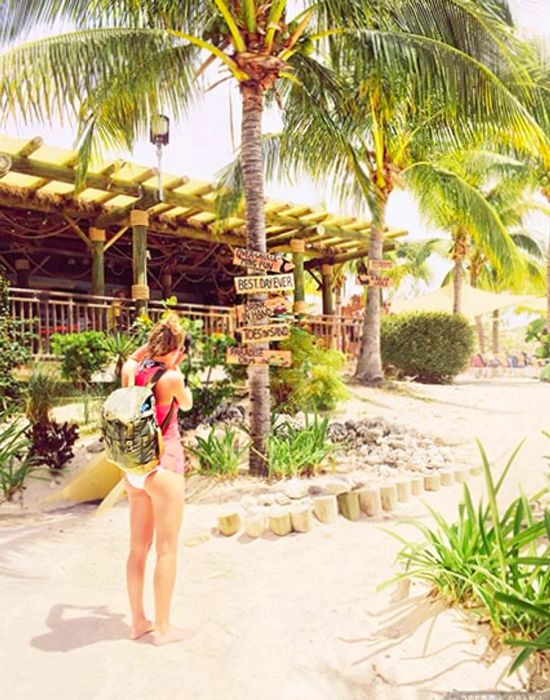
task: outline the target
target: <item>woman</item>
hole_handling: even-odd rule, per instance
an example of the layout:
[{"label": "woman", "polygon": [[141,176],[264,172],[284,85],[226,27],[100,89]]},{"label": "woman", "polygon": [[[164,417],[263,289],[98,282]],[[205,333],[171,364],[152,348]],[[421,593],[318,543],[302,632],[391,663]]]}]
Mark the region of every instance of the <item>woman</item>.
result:
[{"label": "woman", "polygon": [[[130,506],[130,552],[127,564],[127,582],[132,618],[131,639],[137,639],[152,631],[154,644],[161,645],[185,639],[190,633],[170,625],[170,610],[176,572],[178,538],[183,515],[184,495],[184,458],[177,418],[178,409],[189,410],[192,406],[192,394],[185,386],[179,366],[185,356],[183,348],[185,334],[176,315],[172,314],[155,325],[150,334],[147,345],[137,350],[124,365],[122,371],[122,385],[147,385],[164,370],[154,385],[157,419],[160,426],[170,413],[170,417],[163,431],[163,450],[159,465],[145,476],[125,475],[126,485]],[[154,533],[157,558],[154,575],[155,624],[146,618],[143,606],[144,572],[147,558],[153,539]]]}]

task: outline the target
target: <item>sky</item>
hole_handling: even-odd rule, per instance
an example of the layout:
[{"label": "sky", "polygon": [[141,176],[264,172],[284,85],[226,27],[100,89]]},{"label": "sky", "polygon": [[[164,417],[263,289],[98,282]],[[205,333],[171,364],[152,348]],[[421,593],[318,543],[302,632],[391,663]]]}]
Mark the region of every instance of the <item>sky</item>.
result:
[{"label": "sky", "polygon": [[[174,175],[187,175],[195,179],[213,180],[218,172],[233,158],[235,145],[231,137],[232,132],[238,136],[240,127],[240,103],[238,90],[231,80],[209,92],[195,103],[185,121],[171,124],[171,143],[164,149],[163,170]],[[354,211],[342,209],[331,196],[329,183],[324,187],[316,187],[311,181],[303,180],[295,183],[269,183],[266,188],[267,195],[274,199],[314,206],[321,205],[335,213],[340,212],[352,215]],[[422,221],[413,199],[407,192],[397,191],[392,194],[389,205],[387,221],[389,227],[408,230],[411,239],[422,239],[441,235],[436,231],[430,230]],[[550,0],[511,0],[510,4],[522,31],[531,36],[540,36],[550,44]],[[6,131],[11,135],[27,138],[40,134],[48,145],[71,148],[73,144],[73,136],[65,129],[32,125],[23,126],[10,123]],[[124,153],[112,154],[146,166],[156,166],[154,147],[145,140],[136,144],[132,154]],[[531,219],[529,223],[531,229],[544,239],[548,233],[548,221],[546,217],[538,216]],[[280,117],[276,109],[265,114],[264,133],[278,131],[280,124]],[[439,285],[447,267],[437,263],[434,267],[434,277],[430,286]],[[216,82],[218,75],[214,73],[211,82]]]}]

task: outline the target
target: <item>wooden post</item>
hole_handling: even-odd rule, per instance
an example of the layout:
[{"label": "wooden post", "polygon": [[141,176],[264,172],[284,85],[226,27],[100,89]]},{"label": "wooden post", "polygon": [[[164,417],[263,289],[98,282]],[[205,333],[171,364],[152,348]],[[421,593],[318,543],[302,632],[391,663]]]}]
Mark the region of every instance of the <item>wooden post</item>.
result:
[{"label": "wooden post", "polygon": [[161,276],[162,294],[164,299],[168,299],[172,295],[173,277],[172,272],[166,272]]},{"label": "wooden post", "polygon": [[26,258],[19,258],[15,260],[16,280],[16,286],[20,288],[30,288],[30,261]]},{"label": "wooden post", "polygon": [[304,262],[305,244],[303,240],[299,239],[294,239],[290,241],[290,246],[292,253],[292,259],[294,266],[294,278],[295,282],[294,299],[294,312],[299,317],[305,315],[306,308],[305,301],[305,281]]},{"label": "wooden post", "polygon": [[140,210],[132,210],[130,214],[130,223],[132,227],[132,250],[133,274],[132,297],[136,302],[136,311],[138,316],[147,312],[147,303],[149,299],[149,288],[147,282],[147,242],[148,212]]},{"label": "wooden post", "polygon": [[382,511],[382,504],[380,490],[374,487],[366,487],[359,490],[359,496],[361,509],[364,511],[367,516],[374,517],[381,515]]},{"label": "wooden post", "polygon": [[333,267],[330,265],[324,264],[321,266],[322,282],[323,315],[334,315],[334,301],[332,284],[333,286]]},{"label": "wooden post", "polygon": [[105,296],[105,277],[104,252],[106,237],[105,230],[93,227],[89,228],[89,238],[91,242],[92,250],[92,294],[98,296]]},{"label": "wooden post", "polygon": [[381,485],[380,489],[382,505],[384,511],[392,511],[397,508],[398,500],[397,487],[395,483],[390,483],[392,484]]}]

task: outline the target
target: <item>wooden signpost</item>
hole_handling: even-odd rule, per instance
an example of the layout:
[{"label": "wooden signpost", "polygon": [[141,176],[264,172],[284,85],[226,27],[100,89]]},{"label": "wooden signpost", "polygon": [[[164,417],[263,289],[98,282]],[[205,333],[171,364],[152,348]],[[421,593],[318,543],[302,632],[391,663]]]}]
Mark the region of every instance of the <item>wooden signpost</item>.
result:
[{"label": "wooden signpost", "polygon": [[283,323],[276,323],[276,324],[252,326],[245,326],[237,329],[237,332],[241,334],[242,344],[264,343],[268,343],[272,341],[285,340],[290,337],[291,329],[289,324]]},{"label": "wooden signpost", "polygon": [[282,367],[291,367],[292,361],[292,353],[288,351],[267,350],[258,348],[238,346],[227,348],[226,355],[226,362],[229,364],[252,365],[266,365]]},{"label": "wooden signpost", "polygon": [[234,248],[233,264],[262,271],[280,273],[290,272],[294,268],[294,264],[286,259],[280,254],[265,253],[243,248]]},{"label": "wooden signpost", "polygon": [[294,274],[279,274],[270,276],[256,276],[236,277],[234,278],[236,290],[238,294],[258,294],[270,292],[281,292],[294,289]]},{"label": "wooden signpost", "polygon": [[245,304],[237,306],[234,310],[238,323],[245,325],[266,320],[273,316],[280,314],[290,313],[292,310],[292,303],[285,297],[280,296],[278,297],[269,298],[264,301],[252,301]]},{"label": "wooden signpost", "polygon": [[395,265],[393,261],[387,260],[368,260],[368,270],[370,271],[385,270],[389,270],[394,269]]},{"label": "wooden signpost", "polygon": [[358,284],[365,285],[370,287],[387,288],[391,287],[393,284],[393,279],[388,277],[381,277],[374,275],[370,274],[366,274],[360,273],[357,278]]}]

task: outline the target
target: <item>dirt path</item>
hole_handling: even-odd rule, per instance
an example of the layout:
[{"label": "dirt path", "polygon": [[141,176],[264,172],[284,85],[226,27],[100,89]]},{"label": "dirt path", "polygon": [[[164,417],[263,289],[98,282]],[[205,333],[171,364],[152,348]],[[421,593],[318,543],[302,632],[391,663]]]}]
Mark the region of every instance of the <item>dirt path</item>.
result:
[{"label": "dirt path", "polygon": [[[441,611],[439,605],[426,599],[422,587],[414,586],[407,597],[400,590],[375,591],[378,584],[395,573],[394,559],[398,546],[382,528],[395,528],[400,517],[424,516],[424,508],[418,500],[377,522],[364,520],[317,527],[310,535],[248,541],[245,537],[228,541],[211,534],[217,506],[189,504],[186,511],[183,554],[175,598],[175,619],[197,630],[188,643],[157,649],[145,640],[137,644],[127,641],[127,606],[123,580],[127,540],[127,505],[122,504],[100,519],[88,508],[48,514],[32,524],[0,514],[2,530],[0,549],[2,644],[0,648],[0,679],[7,696],[25,700],[75,697],[84,700],[192,698],[196,700],[427,700],[452,689],[473,690],[515,687],[503,679],[507,658],[489,666],[480,660],[487,646],[482,630],[465,623],[455,611]],[[465,380],[453,387],[407,387],[399,394],[353,388],[354,400],[345,407],[348,415],[382,416],[441,437],[456,445],[455,451],[463,461],[478,462],[473,437],[479,435],[498,469],[520,438],[529,438],[514,467],[506,491],[512,496],[518,483],[529,493],[544,483],[545,454],[550,453],[550,443],[540,432],[550,426],[550,394],[547,386],[528,379]],[[457,487],[426,496],[428,501],[451,518],[460,494]],[[481,479],[476,480],[473,491],[481,492]]]}]

